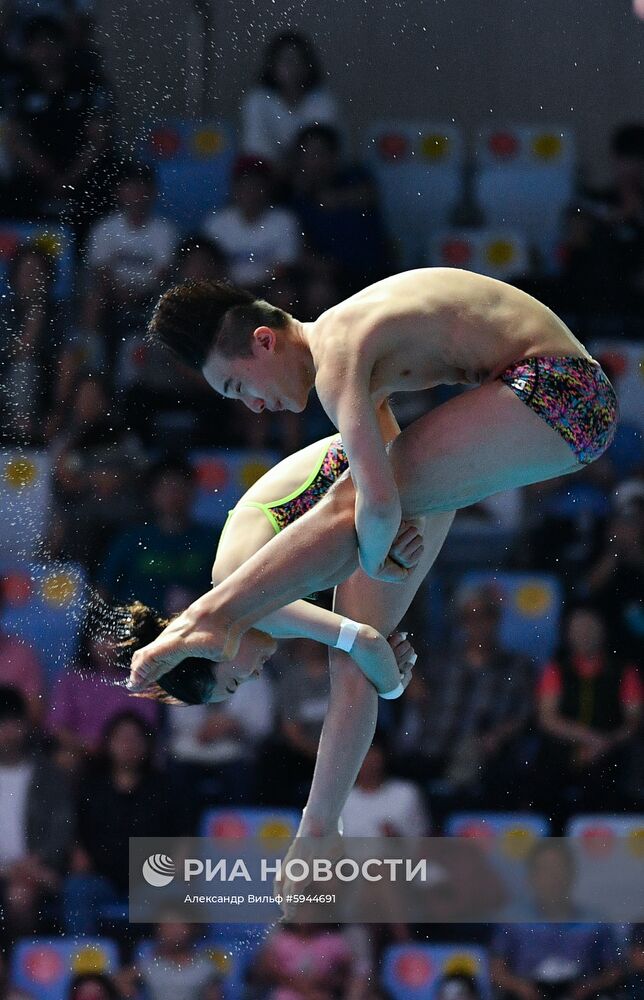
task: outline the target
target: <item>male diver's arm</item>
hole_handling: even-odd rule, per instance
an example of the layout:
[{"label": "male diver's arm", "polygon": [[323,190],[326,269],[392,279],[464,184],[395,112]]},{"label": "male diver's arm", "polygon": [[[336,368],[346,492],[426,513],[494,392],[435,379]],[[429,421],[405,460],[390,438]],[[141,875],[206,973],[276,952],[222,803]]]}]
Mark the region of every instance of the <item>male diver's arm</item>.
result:
[{"label": "male diver's arm", "polygon": [[401,504],[391,465],[387,455],[378,413],[368,391],[368,373],[349,367],[339,390],[332,387],[326,393],[323,381],[317,388],[323,405],[334,413],[349,460],[351,475],[356,490],[355,523],[358,538],[360,561],[365,572],[374,578],[393,582],[402,581],[407,575],[407,570],[392,562],[387,556],[401,525]]}]

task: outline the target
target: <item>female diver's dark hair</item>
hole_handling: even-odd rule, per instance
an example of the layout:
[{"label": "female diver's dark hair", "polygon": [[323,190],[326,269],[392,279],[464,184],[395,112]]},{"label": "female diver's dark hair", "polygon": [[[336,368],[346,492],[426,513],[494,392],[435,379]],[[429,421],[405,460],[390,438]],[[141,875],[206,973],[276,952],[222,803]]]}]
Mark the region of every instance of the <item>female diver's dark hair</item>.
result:
[{"label": "female diver's dark hair", "polygon": [[[162,676],[149,690],[138,695],[171,704],[193,705],[209,703],[216,681],[212,671],[213,663],[202,658],[190,657]],[[135,602],[122,609],[124,618],[123,625],[124,634],[119,643],[119,647],[129,655],[153,641],[169,623],[170,619],[166,619],[157,612],[140,602]]]}]

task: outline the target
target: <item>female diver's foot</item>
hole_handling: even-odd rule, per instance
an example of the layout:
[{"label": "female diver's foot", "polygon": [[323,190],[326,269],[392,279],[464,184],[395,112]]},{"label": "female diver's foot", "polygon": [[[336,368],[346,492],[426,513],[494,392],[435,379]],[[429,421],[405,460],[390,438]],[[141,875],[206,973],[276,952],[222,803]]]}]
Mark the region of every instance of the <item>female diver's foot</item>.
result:
[{"label": "female diver's foot", "polygon": [[202,611],[195,614],[195,604],[171,622],[155,640],[135,653],[132,659],[128,687],[133,692],[140,693],[153,685],[165,674],[187,658],[198,657],[216,662],[233,659],[237,654],[245,630],[237,623],[221,622],[218,615]]}]

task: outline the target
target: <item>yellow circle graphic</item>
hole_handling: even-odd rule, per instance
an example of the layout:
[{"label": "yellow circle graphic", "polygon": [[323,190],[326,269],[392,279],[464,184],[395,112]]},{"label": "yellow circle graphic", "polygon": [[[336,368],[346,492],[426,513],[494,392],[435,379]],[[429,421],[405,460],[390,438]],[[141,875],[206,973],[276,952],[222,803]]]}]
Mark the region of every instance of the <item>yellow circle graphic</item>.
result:
[{"label": "yellow circle graphic", "polygon": [[629,843],[629,848],[634,856],[640,858],[644,857],[644,827],[640,827],[630,831],[628,839]]},{"label": "yellow circle graphic", "polygon": [[195,133],[193,141],[195,152],[200,156],[205,158],[213,156],[220,152],[224,145],[224,140],[221,133],[212,129],[204,128]]},{"label": "yellow circle graphic", "polygon": [[63,249],[62,239],[57,234],[46,231],[40,233],[34,238],[33,243],[39,250],[46,254],[55,257],[59,257]]},{"label": "yellow circle graphic", "polygon": [[458,975],[475,976],[478,970],[479,964],[478,959],[474,955],[467,953],[458,953],[447,958],[442,969],[445,975]]},{"label": "yellow circle graphic", "polygon": [[506,239],[497,239],[489,243],[486,247],[485,256],[488,263],[496,267],[506,267],[512,263],[516,256],[515,247],[511,241]]},{"label": "yellow circle graphic", "polygon": [[552,602],[551,595],[545,586],[540,583],[535,582],[522,585],[517,591],[515,600],[516,606],[521,613],[528,617],[542,617],[549,609]]},{"label": "yellow circle graphic", "polygon": [[79,951],[73,956],[72,963],[72,967],[75,974],[100,973],[105,971],[107,967],[107,958],[106,954],[101,948],[94,946],[88,946]]},{"label": "yellow circle graphic", "polygon": [[241,473],[241,483],[245,489],[249,488],[271,468],[267,463],[259,461],[252,461],[243,466]]},{"label": "yellow circle graphic", "polygon": [[560,136],[550,133],[545,133],[538,136],[533,140],[532,149],[535,156],[540,159],[546,161],[551,161],[557,159],[561,156],[563,149],[563,142]]},{"label": "yellow circle graphic", "polygon": [[37,466],[33,461],[23,458],[16,458],[10,460],[5,467],[4,474],[4,478],[8,485],[16,489],[20,489],[33,484],[37,477]]},{"label": "yellow circle graphic", "polygon": [[450,149],[450,140],[447,136],[436,133],[424,135],[421,141],[421,153],[427,159],[436,161],[444,159],[449,155]]},{"label": "yellow circle graphic", "polygon": [[225,975],[230,970],[231,960],[229,954],[218,948],[208,949],[206,954],[209,959],[216,967],[219,972]]},{"label": "yellow circle graphic", "polygon": [[292,836],[293,832],[291,825],[282,820],[277,819],[275,820],[270,820],[263,824],[259,832],[260,839],[280,839]]},{"label": "yellow circle graphic", "polygon": [[514,827],[506,830],[503,835],[502,848],[505,854],[509,857],[516,859],[524,859],[529,853],[535,840],[535,835],[532,831],[524,827]]},{"label": "yellow circle graphic", "polygon": [[56,607],[61,607],[71,603],[77,592],[77,583],[70,575],[63,573],[58,573],[48,577],[43,581],[42,588],[43,599],[49,604]]}]

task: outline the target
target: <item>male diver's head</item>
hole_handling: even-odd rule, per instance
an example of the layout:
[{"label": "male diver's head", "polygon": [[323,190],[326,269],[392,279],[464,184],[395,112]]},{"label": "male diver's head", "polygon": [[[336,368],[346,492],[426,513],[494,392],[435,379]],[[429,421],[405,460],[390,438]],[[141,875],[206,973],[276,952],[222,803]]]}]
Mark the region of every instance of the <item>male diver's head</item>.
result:
[{"label": "male diver's head", "polygon": [[[240,649],[234,661],[217,663],[199,657],[189,657],[164,675],[148,690],[137,696],[148,697],[171,704],[180,705],[191,705],[221,702],[230,697],[245,682],[259,676],[264,664],[274,654],[277,644],[270,636],[256,630],[250,630],[242,639]],[[138,601],[125,609],[124,637],[119,645],[130,654],[153,641],[170,621]]]},{"label": "male diver's head", "polygon": [[288,313],[245,290],[223,281],[206,280],[181,283],[167,290],[158,301],[148,327],[148,336],[169,349],[185,363],[202,373],[211,387],[225,397],[239,400],[254,412],[289,410],[297,413],[305,408],[314,377],[308,348],[302,339],[300,324]]}]

